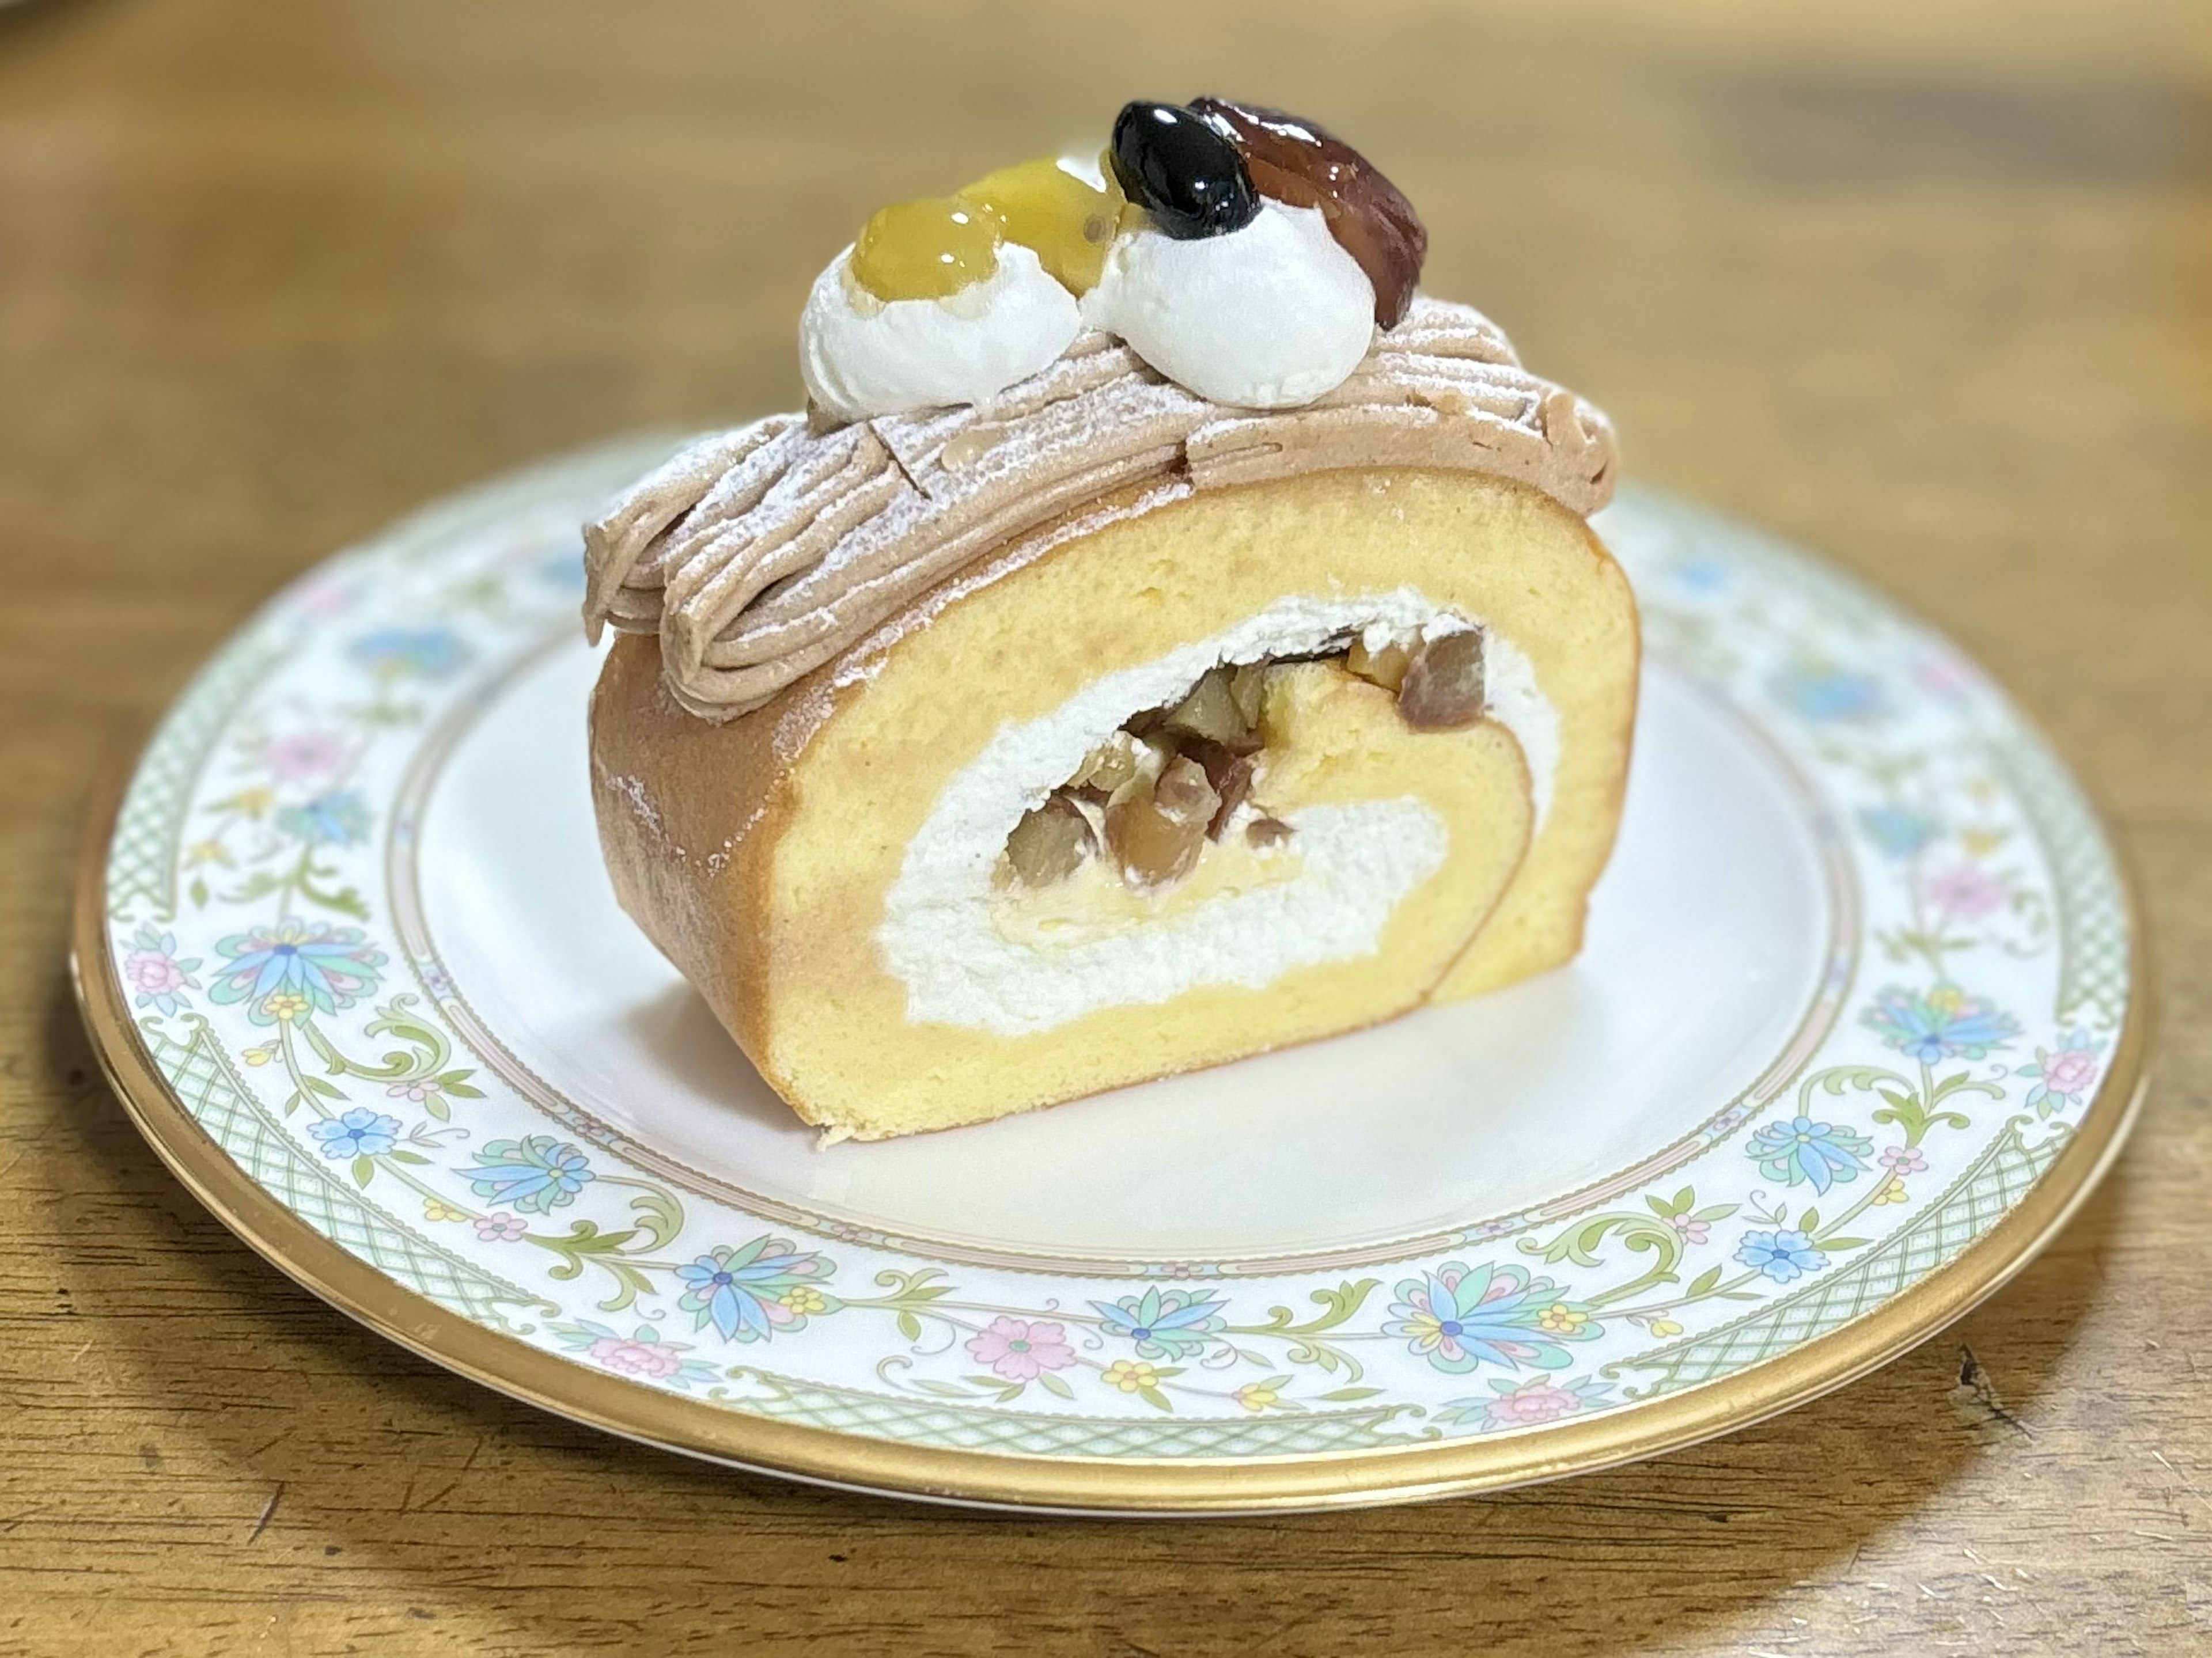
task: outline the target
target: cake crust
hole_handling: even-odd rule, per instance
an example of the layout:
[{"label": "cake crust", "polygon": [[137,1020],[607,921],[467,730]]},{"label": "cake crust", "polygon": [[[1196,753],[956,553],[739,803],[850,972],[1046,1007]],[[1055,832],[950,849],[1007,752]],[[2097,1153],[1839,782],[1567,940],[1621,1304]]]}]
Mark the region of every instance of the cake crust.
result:
[{"label": "cake crust", "polygon": [[[808,1122],[866,1139],[990,1117],[1344,1029],[1559,964],[1579,944],[1583,906],[1617,823],[1633,715],[1637,651],[1634,606],[1617,568],[1579,517],[1534,489],[1492,478],[1394,469],[1340,471],[1198,496],[1129,489],[1031,531],[981,567],[945,583],[752,711],[710,725],[672,695],[651,640],[622,636],[610,653],[592,707],[592,787],[607,862],[623,905],[702,993],[767,1078]],[[886,973],[878,938],[900,857],[947,774],[995,728],[1124,660],[1207,627],[1206,604],[1231,614],[1283,585],[1279,563],[1298,537],[1339,550],[1324,580],[1353,590],[1386,580],[1411,581],[1524,645],[1567,727],[1546,827],[1531,833],[1528,760],[1504,731],[1457,757],[1514,802],[1495,813],[1487,892],[1449,896],[1462,911],[1448,941],[1387,936],[1376,957],[1291,976],[1263,991],[1201,987],[1168,1008],[1111,1008],[1078,1023],[1091,1038],[1000,1036],[907,1020],[905,988]],[[1139,565],[1152,570],[1164,601],[1118,632],[1051,608],[1098,598]],[[1447,901],[1442,888],[1399,907],[1414,915]],[[1039,640],[1039,615],[1076,636]]]}]

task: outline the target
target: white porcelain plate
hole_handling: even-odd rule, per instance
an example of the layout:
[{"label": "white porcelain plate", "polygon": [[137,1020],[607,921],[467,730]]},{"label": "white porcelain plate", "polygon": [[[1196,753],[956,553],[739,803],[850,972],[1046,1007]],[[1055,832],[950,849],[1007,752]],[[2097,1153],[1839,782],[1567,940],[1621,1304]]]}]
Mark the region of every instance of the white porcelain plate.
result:
[{"label": "white porcelain plate", "polygon": [[1267,1508],[1429,1496],[1598,1467],[1757,1419],[1880,1363],[1966,1308],[2026,1260],[2095,1178],[2125,1127],[2142,1039],[2127,902],[2110,852],[2075,785],[1997,690],[1942,641],[1873,595],[1767,540],[1680,503],[1634,493],[1599,520],[1640,594],[1648,647],[1637,752],[1621,837],[1573,967],[1501,993],[1317,1045],[974,1129],[821,1151],[616,904],[599,859],[586,783],[583,714],[597,659],[580,638],[578,521],[669,446],[645,441],[590,452],[436,507],[319,569],[272,604],[199,674],[140,757],[88,871],[78,950],[88,1017],[119,1087],[155,1144],[216,1211],[298,1278],[418,1351],[549,1407],[681,1450],[866,1488],[1080,1510]]}]

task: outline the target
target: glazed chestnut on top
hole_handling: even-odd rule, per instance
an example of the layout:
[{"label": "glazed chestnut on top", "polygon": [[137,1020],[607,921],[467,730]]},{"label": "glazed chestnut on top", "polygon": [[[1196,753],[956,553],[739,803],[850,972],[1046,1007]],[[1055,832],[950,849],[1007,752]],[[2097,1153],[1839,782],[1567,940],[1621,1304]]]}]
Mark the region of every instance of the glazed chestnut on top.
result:
[{"label": "glazed chestnut on top", "polygon": [[1272,108],[1203,95],[1186,106],[1141,100],[1126,105],[1116,119],[1109,157],[1115,176],[1130,201],[1147,210],[1164,234],[1186,240],[1225,234],[1244,228],[1257,216],[1263,196],[1292,207],[1320,209],[1334,240],[1358,263],[1375,292],[1375,323],[1386,330],[1404,319],[1427,251],[1425,229],[1406,196],[1358,151],[1310,120]]},{"label": "glazed chestnut on top", "polygon": [[1255,188],[1262,195],[1295,207],[1319,207],[1335,240],[1358,262],[1376,291],[1376,323],[1387,330],[1403,319],[1411,301],[1426,252],[1426,231],[1407,197],[1358,152],[1311,121],[1273,109],[1206,95],[1192,100],[1189,110],[1237,147]]}]

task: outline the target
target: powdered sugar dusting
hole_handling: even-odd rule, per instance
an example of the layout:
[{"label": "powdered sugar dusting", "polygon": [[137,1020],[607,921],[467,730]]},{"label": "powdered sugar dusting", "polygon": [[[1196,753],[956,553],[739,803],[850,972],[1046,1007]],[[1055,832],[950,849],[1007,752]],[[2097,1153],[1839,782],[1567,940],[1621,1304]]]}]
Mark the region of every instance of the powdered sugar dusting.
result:
[{"label": "powdered sugar dusting", "polygon": [[649,835],[680,859],[686,855],[683,848],[670,842],[665,830],[661,815],[643,780],[633,774],[609,775],[602,772],[600,779],[606,788],[623,799]]}]

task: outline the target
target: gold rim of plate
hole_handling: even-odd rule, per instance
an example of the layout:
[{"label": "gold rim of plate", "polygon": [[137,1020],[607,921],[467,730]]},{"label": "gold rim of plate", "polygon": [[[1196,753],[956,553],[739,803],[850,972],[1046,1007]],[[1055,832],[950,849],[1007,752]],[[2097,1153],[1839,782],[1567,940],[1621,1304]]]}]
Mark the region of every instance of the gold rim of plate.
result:
[{"label": "gold rim of plate", "polygon": [[1651,1458],[1756,1424],[1844,1386],[1907,1351],[1970,1311],[2033,1261],[2077,1211],[2117,1157],[2143,1099],[2154,997],[2132,872],[2114,847],[2130,943],[2129,998],[2112,1066],[2075,1133],[2037,1183],[2002,1219],[1956,1256],[1866,1315],[1746,1370],[1626,1408],[1518,1435],[1391,1448],[1231,1459],[1043,1457],[918,1445],[775,1420],[595,1371],[484,1327],[410,1291],[315,1230],[234,1163],[169,1091],[138,1036],[105,936],[109,846],[142,749],[132,743],[108,765],[89,810],[76,886],[71,959],[75,990],[102,1069],[147,1142],[191,1192],[258,1254],[334,1307],[419,1356],[517,1400],[600,1430],[743,1469],[873,1492],[987,1506],[1100,1513],[1237,1513],[1337,1509],[1427,1500],[1538,1483]]}]

